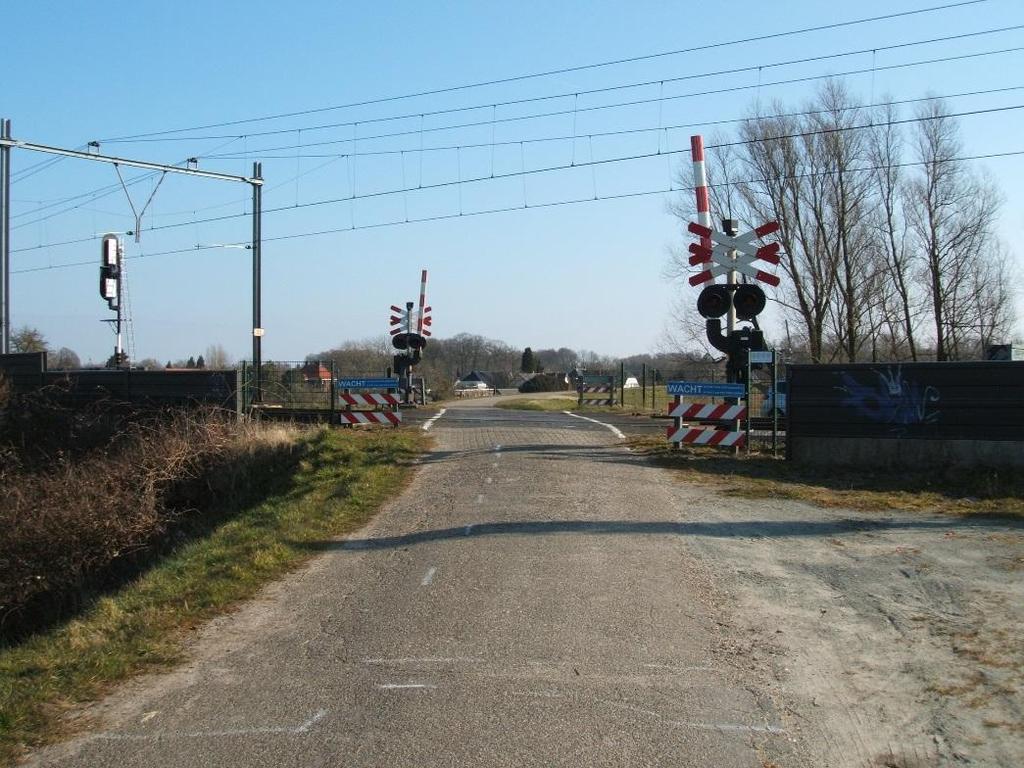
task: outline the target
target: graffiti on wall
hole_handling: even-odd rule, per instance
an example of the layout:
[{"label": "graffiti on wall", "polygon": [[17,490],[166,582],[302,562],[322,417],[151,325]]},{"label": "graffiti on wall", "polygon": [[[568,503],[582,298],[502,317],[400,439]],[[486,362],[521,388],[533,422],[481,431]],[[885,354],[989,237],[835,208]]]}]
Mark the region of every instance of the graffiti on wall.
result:
[{"label": "graffiti on wall", "polygon": [[839,373],[841,384],[836,388],[845,393],[842,406],[856,411],[861,417],[877,423],[888,424],[896,435],[904,435],[912,425],[937,423],[941,415],[934,405],[940,401],[940,391],[935,387],[905,380],[899,365],[892,365],[881,369],[872,369],[871,374],[873,379],[867,383],[861,383],[849,372]]}]

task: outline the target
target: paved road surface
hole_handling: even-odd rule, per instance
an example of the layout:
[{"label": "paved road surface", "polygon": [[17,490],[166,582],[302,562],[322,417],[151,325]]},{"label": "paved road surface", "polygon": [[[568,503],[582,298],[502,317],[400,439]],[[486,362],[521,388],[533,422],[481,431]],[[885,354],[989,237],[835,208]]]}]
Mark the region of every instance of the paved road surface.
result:
[{"label": "paved road surface", "polygon": [[194,645],[191,663],[171,673],[136,681],[86,714],[96,720],[87,736],[37,754],[34,764],[50,766],[274,766],[736,766],[793,765],[789,737],[759,684],[718,660],[716,648],[731,641],[717,621],[711,590],[694,564],[685,536],[700,510],[688,509],[669,475],[634,458],[608,428],[567,414],[501,411],[481,401],[456,404],[430,426],[436,442],[409,489],[358,536],[346,542],[323,541],[312,565],[271,588],[237,614],[213,622]]}]

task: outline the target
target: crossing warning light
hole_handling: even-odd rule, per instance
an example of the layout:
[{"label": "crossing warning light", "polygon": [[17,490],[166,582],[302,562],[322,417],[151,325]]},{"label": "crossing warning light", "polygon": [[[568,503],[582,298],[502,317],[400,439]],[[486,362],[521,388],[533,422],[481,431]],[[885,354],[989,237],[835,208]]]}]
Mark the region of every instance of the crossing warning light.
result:
[{"label": "crossing warning light", "polygon": [[721,317],[728,312],[730,305],[730,296],[726,285],[714,284],[706,287],[702,290],[697,303],[698,311],[703,317],[708,319]]},{"label": "crossing warning light", "polygon": [[752,284],[737,285],[733,298],[733,305],[736,311],[736,315],[739,320],[751,320],[764,310],[766,303],[766,296],[761,288]]}]

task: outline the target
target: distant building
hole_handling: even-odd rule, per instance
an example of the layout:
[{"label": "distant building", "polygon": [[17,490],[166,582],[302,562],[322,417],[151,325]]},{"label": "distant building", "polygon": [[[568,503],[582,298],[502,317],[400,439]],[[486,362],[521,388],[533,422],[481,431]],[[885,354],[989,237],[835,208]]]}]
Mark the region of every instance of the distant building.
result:
[{"label": "distant building", "polygon": [[332,379],[332,375],[329,368],[318,362],[308,362],[302,367],[301,371],[304,382],[308,388],[314,390],[329,391]]}]

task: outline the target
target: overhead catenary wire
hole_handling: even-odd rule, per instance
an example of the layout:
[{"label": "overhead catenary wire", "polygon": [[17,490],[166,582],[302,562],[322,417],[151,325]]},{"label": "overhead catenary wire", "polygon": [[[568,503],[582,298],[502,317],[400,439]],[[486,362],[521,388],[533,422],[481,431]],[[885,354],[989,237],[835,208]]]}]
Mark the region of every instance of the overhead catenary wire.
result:
[{"label": "overhead catenary wire", "polygon": [[165,136],[193,131],[255,123],[374,105],[428,96],[433,96],[551,76],[634,63],[690,53],[701,52],[739,45],[772,40],[882,21],[886,21],[987,3],[992,0],[959,0],[955,2],[915,9],[770,33],[703,44],[686,48],[640,55],[480,81],[340,104],[212,123],[189,127],[169,129],[103,139],[104,142],[124,141],[155,136]]},{"label": "overhead catenary wire", "polygon": [[[657,151],[577,162],[565,163],[529,169],[523,165],[520,170],[497,174],[491,172],[484,176],[461,178],[461,171],[457,179],[409,187],[405,186],[356,195],[353,189],[348,195],[262,209],[265,215],[402,194],[414,191],[428,191],[494,180],[499,181],[513,178],[582,168],[649,159],[664,155],[682,154],[690,151],[688,147],[672,150],[667,147],[663,152],[659,146]],[[1002,106],[887,120],[883,123],[873,121],[857,125],[829,126],[809,131],[801,131],[705,145],[705,150],[803,137],[809,137],[854,131],[876,129],[884,125],[902,125],[940,119],[966,117],[1023,110],[1024,104]],[[142,231],[156,232],[192,226],[229,221],[248,216],[248,214],[225,214],[227,215],[190,220],[149,227]],[[11,250],[16,253],[91,241],[95,235],[61,242],[32,246]],[[767,115],[757,118],[749,118],[744,121],[770,120],[777,116]],[[914,101],[927,101],[935,97],[925,97]],[[875,106],[883,106],[889,102],[882,102]],[[289,182],[283,181],[278,186],[283,186]],[[821,114],[822,109],[812,113]]]},{"label": "overhead catenary wire", "polygon": [[[542,143],[569,141],[575,138],[585,138],[590,139],[622,136],[640,133],[655,133],[700,127],[707,127],[763,120],[818,115],[828,113],[829,109],[760,114],[753,116],[708,120],[651,127],[631,128],[606,131],[588,131],[577,135],[563,134],[531,138],[518,138],[498,141],[452,144],[411,148],[368,150],[358,152],[359,157],[399,155],[420,152],[440,152]],[[853,105],[844,111],[859,111],[892,105],[896,106],[937,100],[1011,92],[1024,89],[1023,85],[928,96]],[[304,153],[300,157],[304,159],[317,159],[328,158],[341,159],[351,156],[347,153]],[[294,159],[294,155],[268,155],[260,153],[260,158],[264,160],[285,159]],[[220,157],[237,159],[242,157],[225,155]]]},{"label": "overhead catenary wire", "polygon": [[[864,68],[831,73],[793,78],[754,85],[749,84],[687,93],[663,97],[634,100],[609,104],[561,110],[444,126],[439,126],[403,131],[360,137],[364,141],[417,134],[422,137],[423,133],[454,130],[498,123],[517,122],[571,114],[628,107],[703,96],[734,93],[764,86],[787,85],[887,70],[894,70],[1024,51],[1024,46],[1020,46],[888,65],[881,67]],[[241,155],[232,153],[215,154],[218,146],[201,155],[205,159],[248,159],[254,157],[261,159],[276,159],[272,156],[266,157],[267,152],[295,150],[296,145],[284,145],[276,147],[248,150]],[[86,203],[105,197],[118,189],[117,184],[95,190],[95,196],[91,192],[68,198],[64,202],[87,197]],[[16,229],[51,219],[82,207],[81,205],[74,205],[60,211],[35,218],[12,227]],[[351,138],[317,142],[306,142],[303,146],[314,147],[353,143]],[[60,203],[60,201],[34,210],[12,215],[12,218],[34,214]],[[244,138],[248,144],[249,134],[239,136],[227,137],[227,145]],[[150,173],[130,180],[129,185],[149,178]],[[360,122],[338,124],[356,128]],[[291,128],[284,133],[294,132],[296,128]],[[942,39],[934,38],[930,42]],[[911,44],[899,44],[903,47]],[[312,130],[308,126],[303,130]]]},{"label": "overhead catenary wire", "polygon": [[[897,70],[981,57],[1023,51],[1024,46],[1014,47],[904,62],[878,68],[850,70],[822,75],[814,75],[751,85],[742,85],[703,91],[698,91],[664,97],[668,99],[677,99],[736,92],[756,88],[760,89],[764,85],[790,85],[880,71]],[[363,137],[362,140],[423,133],[484,125],[489,125],[492,120],[452,126],[437,127]],[[658,97],[585,107],[579,112],[587,112],[614,109],[649,103],[662,100]],[[538,115],[504,118],[496,122],[516,122],[546,117],[569,115],[574,110],[562,110]],[[83,206],[78,205],[64,210],[17,224],[14,229],[45,221]],[[257,151],[240,156],[236,155],[221,156],[210,154],[203,155],[207,159],[234,159],[254,157],[263,158]],[[119,186],[101,187],[95,197],[88,197],[86,204],[112,194]],[[305,146],[319,146],[353,142],[351,138],[306,143]],[[294,146],[266,147],[264,152],[293,150]],[[129,184],[144,180],[149,174],[132,179]],[[248,136],[236,136],[229,139],[228,143]],[[38,209],[17,215],[38,213]],[[85,194],[69,200],[82,198],[91,194]],[[512,143],[522,143],[521,139]]]},{"label": "overhead catenary wire", "polygon": [[[77,200],[87,198],[83,202],[26,222],[22,222],[10,228],[17,229],[49,220],[58,216],[81,208],[90,203],[115,193],[125,187],[131,187],[150,179],[157,175],[160,171],[153,171],[141,174],[119,183],[107,185],[91,191],[50,202],[34,209],[17,214],[12,214],[11,219],[33,214]],[[236,138],[214,147],[211,151],[222,148],[239,139]],[[192,156],[171,165],[184,165],[197,156]]]},{"label": "overhead catenary wire", "polygon": [[[578,111],[591,111],[577,109],[579,97],[604,93],[659,86],[659,97],[641,103],[662,103],[664,83],[676,83],[753,72],[760,73],[764,70],[831,60],[907,48],[979,37],[1024,29],[1024,23],[944,36],[845,51],[676,76],[667,76],[647,80],[586,89],[577,89],[560,93],[473,104],[468,106],[423,110],[401,114],[316,125],[309,125],[245,133],[247,139],[294,133],[298,130],[308,132],[391,122],[486,110],[492,111],[491,119],[474,123],[468,125],[489,125],[510,120],[531,119],[530,114],[497,120],[494,113],[496,109],[541,102],[572,99],[574,108],[552,113],[542,113],[536,117],[555,115],[578,115]],[[222,139],[231,137],[220,135],[197,137],[178,137],[171,139],[140,139],[139,142],[189,141],[203,139]],[[294,149],[297,145],[288,145],[270,150],[251,149],[251,154],[282,149]],[[437,126],[425,130],[435,131],[464,126]],[[620,105],[613,104],[596,108],[612,108]],[[376,136],[364,136],[360,139],[381,138]],[[768,87],[775,83],[758,83]],[[317,146],[306,142],[304,146]],[[409,133],[421,133],[418,129]],[[207,154],[207,158],[218,157]],[[873,66],[870,71],[879,70]]]},{"label": "overhead catenary wire", "polygon": [[[669,125],[658,128],[647,127],[588,133],[585,137],[590,145],[590,160],[593,161],[593,139],[598,138],[683,129],[701,128],[747,122],[819,115],[828,113],[833,110],[819,109],[760,114],[755,117],[737,117]],[[1024,90],[1024,84],[990,89],[931,95],[906,99],[890,99],[873,103],[853,105],[842,111],[864,111],[880,107],[905,105],[940,100],[1003,93]],[[503,146],[516,146],[523,144],[564,141],[570,139],[569,135],[559,135],[531,139],[527,138],[496,142],[373,151],[361,151],[359,156],[369,156],[399,154]],[[96,233],[67,240],[22,247],[10,251],[16,253],[90,242],[96,238]],[[229,207],[248,200],[239,198],[213,205],[163,213],[164,217]],[[349,158],[350,154],[302,154],[301,158],[329,158],[328,162],[303,171],[303,176],[313,173],[334,162]],[[187,221],[153,227],[149,231],[206,223],[211,220],[191,219]],[[268,193],[290,184],[295,178],[288,178],[276,184],[265,187],[264,192]],[[403,191],[408,192],[416,191],[422,188],[422,180],[414,187],[403,185]],[[667,156],[672,153],[667,151],[662,153]],[[488,178],[494,178],[492,170]],[[249,214],[237,214],[237,218]]]},{"label": "overhead catenary wire", "polygon": [[[861,68],[830,73],[804,76],[756,84],[747,84],[662,96],[539,113],[449,125],[399,131],[360,137],[362,141],[439,132],[491,125],[493,123],[508,123],[570,115],[574,113],[602,111],[698,97],[728,94],[770,86],[789,85],[863,74],[872,72],[898,70],[1024,51],[1024,46],[1006,48],[913,61],[870,68]],[[295,149],[294,145],[279,145],[281,146],[252,149],[244,156],[231,153],[206,155],[206,159],[238,159],[242,157],[266,158],[266,152],[289,151]],[[352,143],[350,138],[305,143],[304,147],[317,147]]]},{"label": "overhead catenary wire", "polygon": [[[681,185],[650,190],[527,204],[458,213],[442,214],[419,218],[405,219],[283,235],[262,238],[262,242],[276,242],[357,231],[478,216],[596,202],[618,200],[678,192],[692,192],[694,187]],[[863,173],[898,168],[914,167],[938,163],[961,162],[1024,156],[1024,149],[953,157],[940,160],[911,161],[845,169],[843,173]],[[248,242],[203,245],[199,244],[187,247],[131,256],[125,258],[138,259],[181,254],[225,248],[249,248]],[[12,270],[12,274],[22,274],[95,265],[95,258],[81,261]],[[826,176],[839,171],[825,170],[774,177],[769,181],[793,180]],[[736,184],[749,184],[765,182],[762,178],[708,184],[711,189]]]}]

